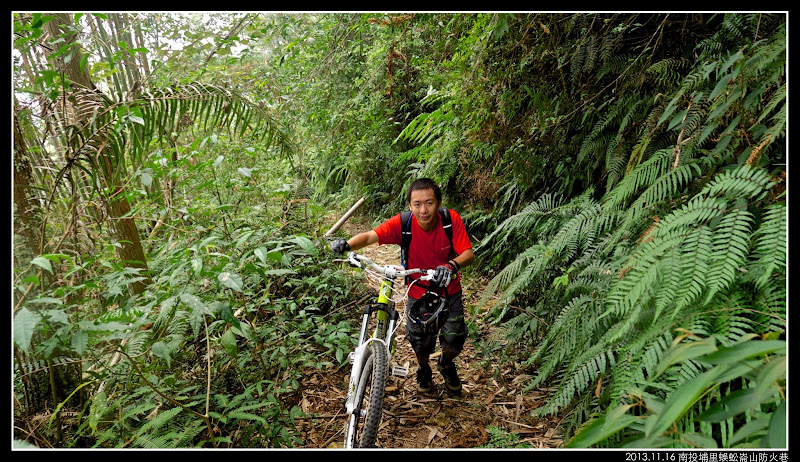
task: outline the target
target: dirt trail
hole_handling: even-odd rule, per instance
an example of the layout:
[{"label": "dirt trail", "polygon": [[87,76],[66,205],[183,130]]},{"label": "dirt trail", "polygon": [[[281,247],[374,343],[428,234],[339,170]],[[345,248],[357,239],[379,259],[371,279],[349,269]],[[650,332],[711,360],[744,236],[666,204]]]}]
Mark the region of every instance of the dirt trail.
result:
[{"label": "dirt trail", "polygon": [[[491,425],[519,435],[520,440],[538,448],[564,447],[557,427],[558,419],[532,417],[530,411],[541,404],[542,392],[535,391],[522,394],[527,378],[509,366],[499,371],[497,364],[476,353],[476,345],[493,334],[488,324],[478,319],[477,324],[480,331],[476,338],[469,338],[463,352],[455,359],[463,386],[462,397],[451,397],[445,392],[441,375],[434,369],[435,394],[417,393],[415,379],[416,363],[413,352],[405,338],[405,330],[402,324],[398,330],[398,347],[393,363],[410,368],[407,377],[390,376],[387,385],[383,416],[377,443],[381,448],[474,448],[488,443],[491,439],[485,428]],[[337,370],[311,372],[302,383],[303,396],[301,405],[305,412],[316,416],[298,422],[307,448],[341,448],[345,419],[343,408],[349,374],[349,366]],[[379,264],[396,263],[399,258],[399,246],[374,246],[360,250]],[[464,306],[476,303],[478,297],[471,288],[470,281],[464,281]],[[367,227],[351,221],[344,226],[347,234],[352,235]],[[432,359],[438,357],[439,346]]]}]

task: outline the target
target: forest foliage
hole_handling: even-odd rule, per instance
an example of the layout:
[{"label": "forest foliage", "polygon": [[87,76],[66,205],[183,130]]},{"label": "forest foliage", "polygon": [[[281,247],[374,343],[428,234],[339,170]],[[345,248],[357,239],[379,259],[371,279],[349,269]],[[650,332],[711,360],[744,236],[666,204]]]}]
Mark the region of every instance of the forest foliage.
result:
[{"label": "forest foliage", "polygon": [[43,447],[296,447],[302,445],[293,423],[302,414],[300,380],[307,369],[329,370],[343,365],[353,342],[354,319],[341,308],[361,297],[364,286],[330,260],[322,234],[332,215],[365,196],[364,216],[376,223],[402,210],[404,187],[417,176],[430,176],[442,185],[446,205],[461,209],[478,257],[468,275],[485,283],[470,315],[495,324],[502,335],[484,348],[490,361],[515,363],[531,377],[528,387],[552,390],[537,415],[562,415],[567,447],[725,448],[786,447],[787,226],[786,191],[787,17],[781,13],[496,13],[112,14],[14,13],[14,219],[13,330],[15,440]]}]

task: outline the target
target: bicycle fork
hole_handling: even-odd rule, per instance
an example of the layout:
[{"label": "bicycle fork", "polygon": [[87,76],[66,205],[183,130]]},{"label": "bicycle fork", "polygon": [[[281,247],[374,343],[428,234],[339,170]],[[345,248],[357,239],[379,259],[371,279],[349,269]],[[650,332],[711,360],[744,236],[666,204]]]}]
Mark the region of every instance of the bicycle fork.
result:
[{"label": "bicycle fork", "polygon": [[[377,325],[374,336],[376,338],[381,338],[385,339],[384,343],[387,349],[388,356],[388,360],[387,364],[391,364],[391,362],[396,350],[396,341],[394,334],[397,323],[399,319],[399,315],[395,308],[395,302],[391,299],[393,284],[393,280],[383,280],[380,288],[378,300],[378,305],[388,308],[384,310],[379,309],[377,317]],[[408,368],[394,365],[391,368],[391,375],[404,377],[408,375]],[[366,332],[362,326],[361,341],[358,343],[363,343],[366,338]]]}]

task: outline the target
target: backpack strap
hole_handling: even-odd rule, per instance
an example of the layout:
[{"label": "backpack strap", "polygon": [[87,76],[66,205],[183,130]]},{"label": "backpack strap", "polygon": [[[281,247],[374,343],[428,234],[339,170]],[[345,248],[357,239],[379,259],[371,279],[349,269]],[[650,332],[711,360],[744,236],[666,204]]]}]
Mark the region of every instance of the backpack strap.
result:
[{"label": "backpack strap", "polygon": [[453,238],[452,221],[448,207],[441,206],[439,210],[440,216],[442,220],[442,225],[444,230],[450,241],[451,245],[451,256],[456,255],[453,246]]},{"label": "backpack strap", "polygon": [[404,268],[408,269],[408,251],[411,239],[411,226],[412,214],[410,210],[406,210],[401,213],[401,263]]}]

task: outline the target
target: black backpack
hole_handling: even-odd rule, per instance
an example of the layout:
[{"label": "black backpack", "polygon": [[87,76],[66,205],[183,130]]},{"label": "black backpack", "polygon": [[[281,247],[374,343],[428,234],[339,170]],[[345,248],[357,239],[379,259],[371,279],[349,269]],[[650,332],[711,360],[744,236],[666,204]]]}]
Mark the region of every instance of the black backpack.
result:
[{"label": "black backpack", "polygon": [[[401,248],[401,263],[404,268],[408,269],[408,252],[411,240],[411,226],[412,214],[410,210],[407,210],[401,213],[401,235],[402,239]],[[451,257],[456,256],[452,240],[452,222],[449,209],[443,206],[439,208],[440,219],[442,220],[443,228],[451,243]]]}]

